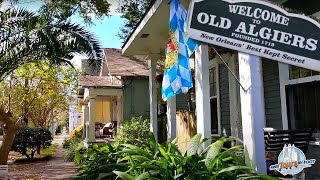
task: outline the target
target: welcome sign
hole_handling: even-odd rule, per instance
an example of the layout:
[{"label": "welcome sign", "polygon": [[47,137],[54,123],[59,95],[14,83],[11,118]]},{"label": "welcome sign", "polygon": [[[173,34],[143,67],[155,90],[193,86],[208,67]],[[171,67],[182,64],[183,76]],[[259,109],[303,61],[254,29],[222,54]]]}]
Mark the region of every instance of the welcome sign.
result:
[{"label": "welcome sign", "polygon": [[204,42],[251,54],[310,69],[320,71],[320,24],[314,20],[305,16],[289,13],[275,5],[257,0],[193,0],[190,6],[189,31],[191,38]]}]

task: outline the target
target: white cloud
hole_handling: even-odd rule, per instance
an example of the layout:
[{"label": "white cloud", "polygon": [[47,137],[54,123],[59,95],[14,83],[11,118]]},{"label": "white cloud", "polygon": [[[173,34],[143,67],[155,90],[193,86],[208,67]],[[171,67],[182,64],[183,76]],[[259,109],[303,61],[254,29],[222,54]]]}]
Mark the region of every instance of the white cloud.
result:
[{"label": "white cloud", "polygon": [[108,4],[109,3],[111,4],[110,11],[110,15],[119,16],[123,15],[122,14],[118,12],[117,11],[118,7],[119,9],[120,4],[120,0],[108,0]]}]

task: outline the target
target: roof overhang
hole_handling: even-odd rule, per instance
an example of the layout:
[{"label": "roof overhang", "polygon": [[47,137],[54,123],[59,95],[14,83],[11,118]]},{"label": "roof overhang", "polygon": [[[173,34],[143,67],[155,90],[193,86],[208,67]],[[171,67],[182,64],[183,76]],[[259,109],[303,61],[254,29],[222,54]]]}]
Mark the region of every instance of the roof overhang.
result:
[{"label": "roof overhang", "polygon": [[[122,49],[122,54],[130,56],[136,55],[153,56],[163,56],[167,45],[169,25],[169,0],[156,0],[140,22],[134,31],[123,46]],[[271,2],[277,4],[281,4],[285,7],[291,9],[298,10],[302,13],[320,19],[320,1],[308,0],[300,1],[302,0],[272,0]],[[189,8],[190,0],[179,0],[184,6],[187,10]],[[147,38],[143,36],[148,35]]]},{"label": "roof overhang", "polygon": [[[144,17],[140,22],[137,27],[123,46],[122,49],[122,53],[129,56],[138,55],[161,55],[161,53],[164,53],[168,38],[169,22],[169,0],[156,0],[151,7]],[[183,0],[179,1],[184,5],[184,7],[188,9],[190,1],[188,0]],[[143,36],[148,35],[147,38]]]}]

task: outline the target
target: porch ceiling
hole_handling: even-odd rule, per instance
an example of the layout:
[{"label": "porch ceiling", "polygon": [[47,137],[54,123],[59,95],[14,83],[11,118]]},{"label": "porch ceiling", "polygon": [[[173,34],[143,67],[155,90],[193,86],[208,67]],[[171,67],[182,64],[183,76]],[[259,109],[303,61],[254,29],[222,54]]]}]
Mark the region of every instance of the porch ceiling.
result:
[{"label": "porch ceiling", "polygon": [[[138,26],[134,31],[129,38],[125,43],[122,48],[122,53],[129,56],[138,55],[149,55],[160,56],[164,53],[167,42],[168,37],[169,21],[169,0],[156,0],[148,12],[138,25]],[[299,12],[304,13],[307,15],[311,15],[315,18],[320,19],[320,1],[310,0],[303,0],[305,1],[297,0],[266,0],[277,4],[281,4],[285,7]],[[189,7],[190,0],[179,0],[187,10]],[[148,37],[143,37],[142,35],[146,36]]]},{"label": "porch ceiling", "polygon": [[[169,3],[168,5],[169,0],[156,0],[152,7],[143,19],[130,37],[122,47],[122,53],[129,56],[138,55],[159,55],[164,52],[167,43],[169,26]],[[188,8],[190,0],[180,0],[184,7]],[[149,34],[147,38],[140,37],[145,34]]]}]

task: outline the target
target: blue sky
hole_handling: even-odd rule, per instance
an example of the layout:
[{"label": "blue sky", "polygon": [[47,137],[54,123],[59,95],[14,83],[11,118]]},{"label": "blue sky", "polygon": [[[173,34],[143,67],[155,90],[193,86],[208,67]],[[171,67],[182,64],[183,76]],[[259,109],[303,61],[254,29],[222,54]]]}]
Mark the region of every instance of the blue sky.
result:
[{"label": "blue sky", "polygon": [[[73,16],[70,20],[74,23],[81,24],[87,28],[89,30],[95,35],[96,35],[101,44],[103,48],[121,48],[122,44],[121,40],[118,39],[117,35],[121,26],[124,22],[124,19],[119,16],[121,15],[114,12],[115,7],[112,7],[111,11],[112,15],[108,17],[104,18],[104,20],[99,20],[95,19],[93,20],[93,24],[89,26],[85,26],[85,25],[82,20],[79,16]],[[36,0],[20,0],[19,5],[21,7],[22,7],[33,10],[34,11],[38,10],[41,5],[41,2]]]}]

